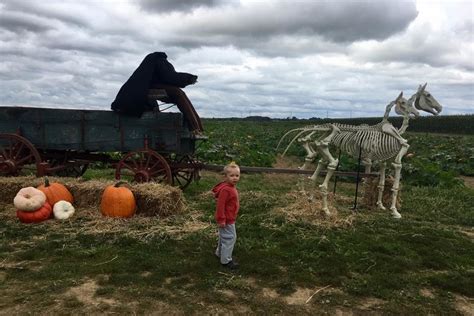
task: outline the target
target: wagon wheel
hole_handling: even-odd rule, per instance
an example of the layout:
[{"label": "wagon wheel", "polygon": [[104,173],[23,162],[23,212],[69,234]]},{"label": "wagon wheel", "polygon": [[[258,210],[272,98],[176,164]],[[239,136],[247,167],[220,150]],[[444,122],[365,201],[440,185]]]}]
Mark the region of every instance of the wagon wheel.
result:
[{"label": "wagon wheel", "polygon": [[200,177],[200,171],[198,166],[198,162],[193,156],[185,155],[180,157],[176,157],[171,164],[173,185],[178,186],[182,189],[184,189],[194,180],[198,180]]},{"label": "wagon wheel", "polygon": [[118,163],[116,167],[115,177],[117,180],[121,179],[132,180],[140,183],[152,181],[168,184],[172,184],[172,179],[171,170],[166,159],[154,151],[147,149],[129,153],[122,158]]},{"label": "wagon wheel", "polygon": [[28,169],[32,170],[36,169],[36,176],[42,176],[44,171],[41,164],[41,156],[32,143],[23,137],[15,134],[0,134],[0,174],[2,175],[15,176],[20,174],[20,171]]}]

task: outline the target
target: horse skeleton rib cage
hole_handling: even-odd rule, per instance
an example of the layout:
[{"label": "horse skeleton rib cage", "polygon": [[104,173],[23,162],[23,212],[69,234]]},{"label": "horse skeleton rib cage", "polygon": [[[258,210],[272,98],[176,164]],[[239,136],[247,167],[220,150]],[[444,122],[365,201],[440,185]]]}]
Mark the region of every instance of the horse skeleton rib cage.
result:
[{"label": "horse skeleton rib cage", "polygon": [[[302,169],[306,169],[309,162],[314,161],[318,153],[322,156],[310,180],[316,181],[319,174],[323,168],[327,167],[327,173],[323,182],[319,187],[322,193],[323,211],[329,215],[327,200],[328,190],[328,184],[338,164],[338,160],[333,157],[329,150],[330,144],[351,155],[356,158],[360,156],[365,167],[365,172],[370,173],[373,160],[380,163],[377,205],[380,209],[385,210],[382,201],[383,191],[385,183],[385,175],[386,161],[395,157],[392,164],[395,172],[390,208],[393,217],[400,218],[401,216],[396,207],[396,201],[399,189],[403,156],[407,153],[409,146],[406,139],[401,136],[407,128],[410,119],[420,116],[417,109],[437,115],[441,112],[442,107],[426,89],[426,84],[420,85],[416,93],[407,100],[403,97],[403,92],[393,101],[387,105],[384,117],[381,122],[370,126],[366,124],[358,125],[352,125],[336,123],[329,123],[294,129],[287,132],[280,140],[279,146],[283,139],[294,132],[298,132],[290,142],[283,154],[283,156],[295,141],[302,144],[307,153]],[[403,116],[403,123],[399,129],[395,128],[388,120],[389,114],[394,105],[397,114]],[[323,133],[319,138],[314,139],[315,135]]]}]

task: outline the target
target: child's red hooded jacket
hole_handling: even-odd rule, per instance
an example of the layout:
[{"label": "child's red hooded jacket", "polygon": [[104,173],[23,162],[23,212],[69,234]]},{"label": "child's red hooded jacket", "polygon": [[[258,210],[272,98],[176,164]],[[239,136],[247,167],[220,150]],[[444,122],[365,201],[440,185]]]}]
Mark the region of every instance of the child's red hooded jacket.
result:
[{"label": "child's red hooded jacket", "polygon": [[215,186],[212,190],[214,196],[217,200],[216,207],[215,218],[218,224],[223,225],[227,225],[235,223],[239,209],[239,199],[238,192],[234,185],[227,182],[221,182]]}]

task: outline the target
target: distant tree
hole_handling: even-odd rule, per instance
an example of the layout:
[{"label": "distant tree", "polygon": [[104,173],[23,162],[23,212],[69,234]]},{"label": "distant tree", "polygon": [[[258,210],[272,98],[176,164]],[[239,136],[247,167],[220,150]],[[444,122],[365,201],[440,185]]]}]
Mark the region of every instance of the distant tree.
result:
[{"label": "distant tree", "polygon": [[263,116],[248,116],[243,119],[243,120],[254,121],[270,121],[273,120],[269,117]]}]

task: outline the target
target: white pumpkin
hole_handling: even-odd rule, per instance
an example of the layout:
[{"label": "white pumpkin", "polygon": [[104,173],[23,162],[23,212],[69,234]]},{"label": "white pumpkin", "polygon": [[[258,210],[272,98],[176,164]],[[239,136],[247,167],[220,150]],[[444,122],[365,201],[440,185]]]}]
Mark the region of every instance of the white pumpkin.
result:
[{"label": "white pumpkin", "polygon": [[67,219],[73,215],[75,211],[75,210],[73,206],[70,202],[63,200],[62,200],[55,203],[53,209],[54,217],[57,219],[62,220]]},{"label": "white pumpkin", "polygon": [[22,211],[31,212],[41,208],[45,204],[46,200],[46,195],[41,191],[33,187],[28,187],[20,189],[20,190],[15,197],[13,201],[14,205],[16,209]]}]

